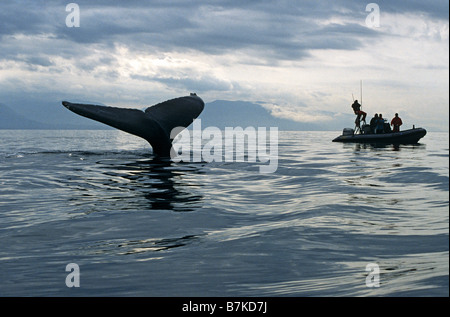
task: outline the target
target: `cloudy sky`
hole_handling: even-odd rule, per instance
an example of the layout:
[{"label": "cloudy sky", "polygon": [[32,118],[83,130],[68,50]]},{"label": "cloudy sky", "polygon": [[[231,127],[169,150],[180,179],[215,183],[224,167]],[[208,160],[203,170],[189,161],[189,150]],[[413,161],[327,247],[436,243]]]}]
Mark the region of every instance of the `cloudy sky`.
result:
[{"label": "cloudy sky", "polygon": [[335,0],[331,1],[181,0],[138,1],[130,0],[74,1],[79,7],[79,27],[69,27],[76,23],[76,10],[66,11],[69,1],[2,1],[0,5],[0,102],[15,108],[40,99],[55,104],[64,99],[77,99],[101,102],[113,106],[142,107],[196,91],[207,103],[219,99],[262,102],[276,116],[307,122],[326,124],[351,111],[352,94],[360,100],[360,81],[363,81],[363,109],[371,116],[378,111],[390,118],[397,111],[409,127],[415,124],[434,130],[448,130],[449,102],[449,0],[395,0],[374,2],[380,10],[366,11],[369,1]]}]

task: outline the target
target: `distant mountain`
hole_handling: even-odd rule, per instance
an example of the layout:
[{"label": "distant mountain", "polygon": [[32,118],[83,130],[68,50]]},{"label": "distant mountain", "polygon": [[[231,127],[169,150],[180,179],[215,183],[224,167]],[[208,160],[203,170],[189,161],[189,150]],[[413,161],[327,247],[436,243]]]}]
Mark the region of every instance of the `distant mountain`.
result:
[{"label": "distant mountain", "polygon": [[202,127],[213,126],[223,129],[226,127],[235,127],[239,126],[244,128],[247,127],[278,127],[279,130],[321,130],[316,124],[298,122],[291,120],[279,118],[272,116],[269,110],[258,104],[242,101],[232,101],[219,100],[205,104],[205,109],[199,117],[202,121]]},{"label": "distant mountain", "polygon": [[62,129],[60,130],[69,129],[109,129],[110,127],[94,121],[84,118],[76,119],[72,122],[68,123],[67,120],[59,119],[54,113],[47,113],[46,121],[43,117],[38,117],[39,121],[31,119],[26,115],[20,114],[3,104],[0,104],[0,129]]},{"label": "distant mountain", "polygon": [[[274,117],[269,110],[258,104],[244,101],[235,101],[217,100],[205,104],[205,108],[199,117],[202,121],[202,128],[211,127],[217,127],[221,129],[228,127],[276,127],[280,130],[322,130],[324,127],[317,124],[297,122],[292,120]],[[108,126],[100,123],[77,115],[62,107],[60,103],[55,101],[51,103],[45,102],[38,102],[33,106],[30,105],[26,106],[20,105],[16,112],[4,104],[0,104],[0,129],[112,129]]]},{"label": "distant mountain", "polygon": [[27,118],[14,112],[12,109],[0,103],[0,129],[43,129],[47,128],[47,125]]}]

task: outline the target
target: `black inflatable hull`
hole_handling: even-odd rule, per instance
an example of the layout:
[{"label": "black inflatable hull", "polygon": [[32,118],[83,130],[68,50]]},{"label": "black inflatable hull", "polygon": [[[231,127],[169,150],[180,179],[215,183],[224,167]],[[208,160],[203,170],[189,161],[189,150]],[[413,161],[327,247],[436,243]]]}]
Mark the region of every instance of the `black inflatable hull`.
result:
[{"label": "black inflatable hull", "polygon": [[419,140],[427,134],[426,130],[422,128],[416,128],[397,132],[386,133],[380,134],[362,134],[346,135],[342,135],[334,139],[333,142],[364,143],[369,143],[392,144],[413,144],[418,143]]}]

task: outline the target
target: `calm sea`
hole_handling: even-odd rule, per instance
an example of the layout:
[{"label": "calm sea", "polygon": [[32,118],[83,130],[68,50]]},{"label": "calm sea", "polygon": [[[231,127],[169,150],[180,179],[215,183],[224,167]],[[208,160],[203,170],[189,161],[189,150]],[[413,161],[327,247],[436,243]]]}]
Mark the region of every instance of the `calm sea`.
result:
[{"label": "calm sea", "polygon": [[[259,174],[259,163],[240,162],[186,163],[162,162],[154,159],[149,145],[143,140],[116,130],[92,131],[0,131],[0,296],[328,296],[449,296],[449,133],[430,132],[416,145],[378,147],[330,142],[341,132],[279,132],[278,170],[271,174]],[[78,270],[66,268],[71,262],[77,266]]]}]

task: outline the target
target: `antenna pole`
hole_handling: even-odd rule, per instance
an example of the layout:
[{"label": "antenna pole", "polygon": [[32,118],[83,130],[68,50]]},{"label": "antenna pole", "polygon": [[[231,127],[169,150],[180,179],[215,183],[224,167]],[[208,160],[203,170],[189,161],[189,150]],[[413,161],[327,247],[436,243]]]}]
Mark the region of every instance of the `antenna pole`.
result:
[{"label": "antenna pole", "polygon": [[360,88],[361,102],[361,108],[362,106],[363,102],[362,98],[363,100],[362,93],[362,80],[360,80]]}]

